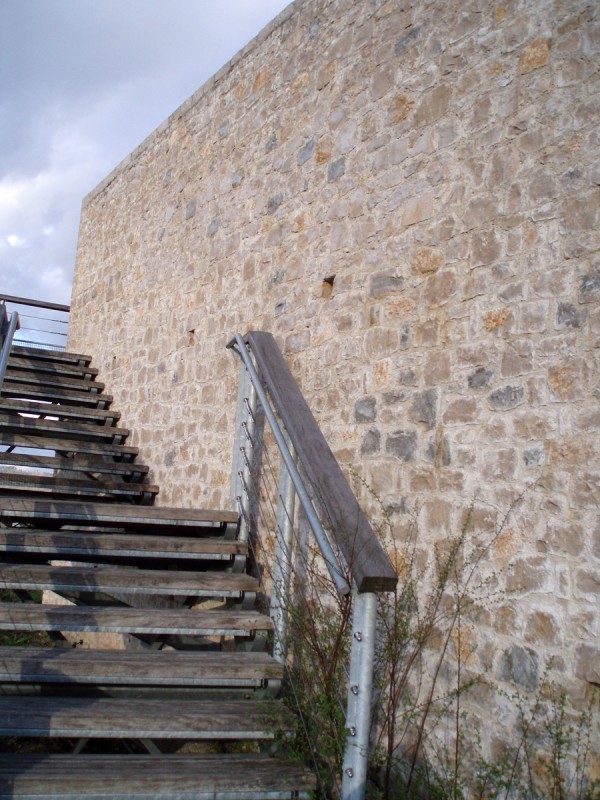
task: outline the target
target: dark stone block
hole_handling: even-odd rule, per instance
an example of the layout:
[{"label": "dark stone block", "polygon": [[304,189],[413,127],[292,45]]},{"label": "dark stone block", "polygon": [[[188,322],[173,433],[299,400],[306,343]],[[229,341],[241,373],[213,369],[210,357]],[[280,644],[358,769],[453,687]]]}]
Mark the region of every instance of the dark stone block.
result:
[{"label": "dark stone block", "polygon": [[468,387],[474,389],[486,387],[488,386],[494,374],[493,370],[482,367],[477,367],[468,377]]},{"label": "dark stone block", "polygon": [[412,461],[417,447],[417,434],[413,431],[397,431],[387,436],[386,444],[386,452],[395,456],[402,462],[407,462]]},{"label": "dark stone block", "polygon": [[410,386],[416,386],[417,381],[415,372],[411,369],[407,370],[401,371],[399,375],[399,381],[401,385]]},{"label": "dark stone block", "polygon": [[275,212],[279,208],[283,201],[283,194],[279,193],[268,199],[267,213],[271,214]]},{"label": "dark stone block", "polygon": [[374,421],[376,418],[376,402],[375,398],[371,396],[367,396],[357,400],[355,404],[354,414],[356,422]]},{"label": "dark stone block", "polygon": [[216,219],[212,220],[208,227],[207,232],[208,236],[213,236],[217,231],[220,225],[220,222],[218,218],[214,218]]},{"label": "dark stone block", "polygon": [[600,272],[596,272],[583,276],[579,289],[579,302],[584,303],[594,302],[594,300],[600,299]]},{"label": "dark stone block", "polygon": [[414,422],[424,422],[429,429],[434,427],[436,422],[438,389],[430,389],[425,391],[415,394],[409,410],[409,419]]},{"label": "dark stone block", "polygon": [[395,46],[394,49],[395,54],[398,55],[404,51],[409,45],[417,39],[419,35],[421,30],[421,26],[416,26],[409,31],[408,34],[398,41]]},{"label": "dark stone block", "polygon": [[500,410],[506,410],[516,407],[522,400],[524,396],[524,387],[520,386],[514,387],[509,385],[490,393],[489,398],[490,405],[494,408]]},{"label": "dark stone block", "polygon": [[406,392],[385,392],[382,397],[384,404],[389,405],[395,405],[402,402],[406,399]]},{"label": "dark stone block", "polygon": [[277,147],[278,141],[276,133],[273,133],[267,141],[265,149],[267,153],[272,151]]},{"label": "dark stone block", "polygon": [[539,658],[536,652],[529,648],[524,648],[514,644],[510,649],[504,651],[501,658],[496,675],[501,680],[512,681],[525,688],[531,690],[536,689],[539,672]]},{"label": "dark stone block", "polygon": [[343,157],[330,163],[328,167],[328,181],[332,182],[336,180],[340,177],[344,175],[345,171],[345,158]]},{"label": "dark stone block", "polygon": [[559,303],[557,308],[556,325],[559,328],[581,328],[587,318],[587,310],[585,309],[578,310],[574,304],[570,303]]},{"label": "dark stone block", "polygon": [[185,218],[188,219],[192,218],[195,215],[196,211],[196,202],[197,201],[193,200],[189,202],[188,202],[186,207]]},{"label": "dark stone block", "polygon": [[305,162],[309,160],[313,153],[315,146],[315,140],[311,139],[299,150],[297,158],[297,162],[298,166],[302,166]]},{"label": "dark stone block", "polygon": [[400,328],[400,337],[399,346],[400,350],[407,350],[410,346],[410,330],[408,324],[403,324]]},{"label": "dark stone block", "polygon": [[541,464],[543,460],[544,451],[542,446],[539,446],[523,451],[523,459],[526,467],[532,466],[536,466]]},{"label": "dark stone block", "polygon": [[360,449],[361,455],[371,455],[379,452],[380,449],[381,437],[380,431],[376,428],[370,428],[363,437]]}]

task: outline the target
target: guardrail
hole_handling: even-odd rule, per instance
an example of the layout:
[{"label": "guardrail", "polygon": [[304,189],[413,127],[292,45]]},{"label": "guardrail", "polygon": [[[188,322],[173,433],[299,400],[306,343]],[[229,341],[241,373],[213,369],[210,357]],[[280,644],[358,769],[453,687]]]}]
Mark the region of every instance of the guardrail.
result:
[{"label": "guardrail", "polygon": [[19,316],[17,312],[8,313],[5,304],[0,301],[0,387],[2,386],[13,341],[15,334],[19,327]]},{"label": "guardrail", "polygon": [[18,332],[16,332],[13,344],[23,346],[59,350],[65,350],[70,310],[69,305],[48,302],[2,294],[0,294],[0,303],[4,304],[7,314],[18,313],[20,323]]},{"label": "guardrail", "polygon": [[[228,345],[241,359],[235,451],[232,478],[232,494],[239,507],[241,519],[241,537],[252,542],[259,538],[261,499],[266,497],[273,510],[274,541],[271,572],[271,614],[274,624],[274,655],[285,664],[287,655],[287,616],[295,601],[292,574],[298,548],[302,548],[301,521],[306,520],[339,596],[352,596],[352,625],[345,726],[348,734],[343,763],[340,796],[346,800],[362,800],[365,792],[369,741],[372,684],[376,631],[377,593],[395,590],[397,576],[316,422],[272,335],[266,332],[250,332],[243,337],[238,334]],[[274,438],[280,458],[278,468],[262,469],[266,436]]]}]

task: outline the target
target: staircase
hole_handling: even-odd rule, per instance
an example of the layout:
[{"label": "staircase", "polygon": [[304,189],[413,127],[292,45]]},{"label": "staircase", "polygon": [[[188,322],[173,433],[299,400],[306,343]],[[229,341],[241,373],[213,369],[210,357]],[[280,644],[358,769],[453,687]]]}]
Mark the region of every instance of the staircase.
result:
[{"label": "staircase", "polygon": [[[148,467],[137,462],[137,448],[126,445],[128,434],[86,355],[14,346],[0,395],[0,585],[0,636],[18,646],[0,646],[0,798],[194,800],[308,797],[315,784],[314,776],[301,766],[269,755],[278,738],[292,736],[297,720],[276,697],[283,667],[265,651],[272,620],[255,609],[257,581],[246,573],[247,546],[237,539],[238,516],[228,511],[178,509],[152,506],[159,488],[147,482]],[[124,649],[81,646],[92,634],[121,636]]]}]

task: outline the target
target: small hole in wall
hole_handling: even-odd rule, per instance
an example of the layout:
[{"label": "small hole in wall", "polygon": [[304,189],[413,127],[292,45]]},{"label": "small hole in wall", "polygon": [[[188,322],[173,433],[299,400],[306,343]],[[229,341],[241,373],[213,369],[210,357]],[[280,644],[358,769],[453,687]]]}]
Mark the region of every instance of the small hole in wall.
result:
[{"label": "small hole in wall", "polygon": [[324,299],[328,299],[332,296],[334,283],[336,275],[332,275],[323,279],[321,297]]},{"label": "small hole in wall", "polygon": [[189,346],[193,345],[194,341],[195,333],[195,329],[192,329],[188,331],[188,346]]}]

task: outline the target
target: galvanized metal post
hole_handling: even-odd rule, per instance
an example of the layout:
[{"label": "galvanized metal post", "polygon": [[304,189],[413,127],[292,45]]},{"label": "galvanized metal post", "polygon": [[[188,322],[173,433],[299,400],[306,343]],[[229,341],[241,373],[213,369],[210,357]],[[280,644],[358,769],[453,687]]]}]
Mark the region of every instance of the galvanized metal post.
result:
[{"label": "galvanized metal post", "polygon": [[0,337],[0,387],[3,384],[13,340],[15,332],[19,327],[19,316],[16,311],[11,314],[7,314],[4,303],[2,303],[2,315]]},{"label": "galvanized metal post", "polygon": [[[295,508],[295,489],[283,457],[280,461],[278,487],[278,495],[276,515],[276,536],[272,574],[272,590],[270,614],[274,624],[274,636],[273,655],[276,660],[283,662],[286,656],[286,648],[288,609],[290,600],[289,593],[292,565],[292,550],[293,524]],[[292,458],[296,457],[288,436],[284,433]]]},{"label": "galvanized metal post", "polygon": [[348,737],[343,765],[342,788],[342,800],[363,800],[365,795],[369,747],[370,719],[376,629],[377,593],[355,593],[353,597],[353,615],[348,697],[346,722],[348,731]]},{"label": "galvanized metal post", "polygon": [[257,507],[257,486],[262,439],[262,423],[264,416],[259,413],[257,396],[246,368],[242,362],[240,366],[234,447],[231,484],[232,498],[237,505],[241,516],[239,537],[240,541],[247,542],[254,526]]}]

